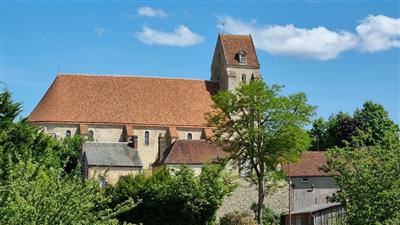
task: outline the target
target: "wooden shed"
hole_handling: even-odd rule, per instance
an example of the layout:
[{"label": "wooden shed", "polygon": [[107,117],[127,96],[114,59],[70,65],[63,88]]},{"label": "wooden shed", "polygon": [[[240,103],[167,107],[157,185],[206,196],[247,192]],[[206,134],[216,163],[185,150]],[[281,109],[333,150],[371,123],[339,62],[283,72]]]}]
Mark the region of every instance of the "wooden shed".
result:
[{"label": "wooden shed", "polygon": [[[291,213],[291,225],[339,225],[344,224],[345,214],[344,210],[339,203],[326,203],[305,208]],[[290,225],[289,218],[289,214],[285,214],[282,218],[282,224],[286,225]]]}]

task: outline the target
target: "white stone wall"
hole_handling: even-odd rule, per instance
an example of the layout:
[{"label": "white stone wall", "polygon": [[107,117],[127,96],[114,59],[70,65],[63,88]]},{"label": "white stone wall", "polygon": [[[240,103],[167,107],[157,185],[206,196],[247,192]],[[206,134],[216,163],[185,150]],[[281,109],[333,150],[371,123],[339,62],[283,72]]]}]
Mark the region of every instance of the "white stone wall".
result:
[{"label": "white stone wall", "polygon": [[202,132],[202,129],[200,128],[177,128],[178,135],[179,139],[184,140],[188,139],[187,138],[187,134],[190,133],[192,134],[192,140],[200,140]]},{"label": "white stone wall", "polygon": [[88,178],[91,179],[99,179],[105,175],[106,181],[110,184],[114,184],[118,181],[119,177],[124,176],[131,175],[135,175],[141,172],[141,168],[129,167],[107,167],[103,166],[105,167],[89,167],[87,173]]},{"label": "white stone wall", "polygon": [[[198,176],[202,173],[201,172],[202,165],[187,165],[189,166],[191,166],[189,167],[193,169],[195,175]],[[167,168],[171,169],[171,171],[175,171],[179,170],[180,165],[173,164],[169,164],[168,163]]]},{"label": "white stone wall", "polygon": [[39,126],[43,128],[44,131],[50,134],[55,136],[57,139],[61,139],[65,138],[65,137],[67,130],[70,130],[72,136],[76,134],[77,134],[79,125],[77,123],[76,125],[72,124],[40,124]]},{"label": "white stone wall", "polygon": [[[159,135],[165,136],[165,134],[167,130],[166,128],[148,127],[144,127],[140,128],[133,128],[134,130],[134,135],[137,135],[138,139],[138,150],[143,164],[143,168],[145,169],[149,169],[151,168],[151,164],[156,160],[158,153],[158,139]],[[145,132],[148,131],[149,133],[149,145],[145,145]]]},{"label": "white stone wall", "polygon": [[123,126],[121,125],[97,125],[89,124],[88,127],[88,133],[91,129],[94,133],[94,141],[97,142],[122,142],[123,140]]}]

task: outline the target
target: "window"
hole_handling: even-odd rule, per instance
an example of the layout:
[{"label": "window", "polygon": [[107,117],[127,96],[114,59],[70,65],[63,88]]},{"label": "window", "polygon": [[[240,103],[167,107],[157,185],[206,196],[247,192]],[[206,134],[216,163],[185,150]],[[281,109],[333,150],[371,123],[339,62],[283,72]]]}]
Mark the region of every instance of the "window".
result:
[{"label": "window", "polygon": [[243,50],[241,50],[238,54],[238,58],[240,63],[245,64],[247,63],[247,53]]},{"label": "window", "polygon": [[244,75],[243,73],[241,79],[243,81],[241,82],[245,84],[247,80],[246,77],[245,73]]},{"label": "window", "polygon": [[303,183],[308,183],[309,181],[307,177],[303,177],[301,181]]},{"label": "window", "polygon": [[89,130],[88,135],[88,141],[94,141],[94,134],[93,130]]},{"label": "window", "polygon": [[146,146],[150,145],[149,144],[149,132],[147,131],[145,131],[144,140]]},{"label": "window", "polygon": [[187,134],[187,139],[190,140],[192,140],[192,134],[190,133]]},{"label": "window", "polygon": [[72,131],[68,130],[67,129],[65,137],[68,138],[72,137],[71,136],[71,132]]}]

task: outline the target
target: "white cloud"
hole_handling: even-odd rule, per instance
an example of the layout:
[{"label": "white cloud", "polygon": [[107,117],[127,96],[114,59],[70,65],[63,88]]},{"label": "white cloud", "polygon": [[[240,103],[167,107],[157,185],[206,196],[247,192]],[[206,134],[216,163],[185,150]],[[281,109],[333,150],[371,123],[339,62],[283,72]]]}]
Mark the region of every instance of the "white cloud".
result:
[{"label": "white cloud", "polygon": [[164,11],[160,9],[156,9],[146,6],[145,7],[141,7],[137,9],[137,11],[140,16],[155,17],[166,17],[167,15]]},{"label": "white cloud", "polygon": [[98,27],[94,29],[95,34],[98,36],[102,36],[105,32],[106,31],[105,28],[102,27]]},{"label": "white cloud", "polygon": [[272,54],[305,57],[320,60],[326,60],[334,58],[343,51],[355,48],[358,44],[358,37],[352,33],[344,31],[333,31],[321,26],[309,29],[302,28],[298,28],[291,24],[284,26],[275,25],[271,26],[265,25],[258,25],[256,21],[246,22],[227,16],[219,17],[219,22],[217,27],[225,32],[239,34],[251,34],[255,43],[256,48],[266,51]]},{"label": "white cloud", "polygon": [[160,31],[155,30],[148,27],[147,26],[143,27],[142,31],[136,33],[135,36],[141,41],[146,44],[152,45],[153,44],[165,45],[183,47],[194,45],[201,42],[205,39],[198,34],[192,32],[190,29],[183,25],[180,25],[171,33]]},{"label": "white cloud", "polygon": [[333,31],[321,26],[309,29],[303,28],[298,28],[291,24],[283,26],[277,25],[260,25],[254,20],[247,22],[227,16],[219,17],[217,27],[227,33],[242,34],[251,34],[255,43],[256,48],[266,51],[272,54],[305,57],[320,60],[327,60],[335,58],[342,52],[347,50],[356,49],[365,52],[372,52],[386,50],[391,48],[400,47],[400,18],[392,18],[381,15],[368,15],[356,28],[356,32],[342,31]]},{"label": "white cloud", "polygon": [[370,52],[386,50],[395,47],[400,47],[400,18],[392,18],[382,15],[373,16],[375,15],[370,15],[360,22],[362,23],[356,27],[357,34],[360,38],[361,46],[360,46],[362,51]]}]

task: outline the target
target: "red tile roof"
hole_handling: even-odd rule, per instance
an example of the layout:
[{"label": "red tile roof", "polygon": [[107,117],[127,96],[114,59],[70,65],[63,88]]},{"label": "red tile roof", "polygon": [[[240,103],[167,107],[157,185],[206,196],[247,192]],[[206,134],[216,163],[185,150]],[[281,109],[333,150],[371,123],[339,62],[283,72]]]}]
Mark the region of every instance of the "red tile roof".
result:
[{"label": "red tile roof", "polygon": [[204,118],[204,113],[209,112],[213,102],[211,96],[219,91],[219,83],[212,81],[182,79],[138,77],[130,76],[106,76],[84,75],[58,75],[53,83],[39,103],[30,115],[29,120],[33,123],[87,123],[156,125],[167,126],[172,125],[204,127],[206,122]]},{"label": "red tile roof", "polygon": [[242,50],[246,51],[247,57],[247,65],[259,68],[259,62],[257,57],[256,52],[252,39],[251,35],[224,35],[222,34],[218,37],[220,37],[223,48],[223,50],[225,54],[227,64],[234,65],[243,65],[238,60],[237,54]]},{"label": "red tile roof", "polygon": [[153,165],[154,166],[165,164],[199,164],[217,162],[228,155],[220,148],[212,144],[202,140],[177,140],[172,144],[165,150],[162,158],[157,160]]},{"label": "red tile roof", "polygon": [[[326,164],[326,161],[325,152],[319,151],[315,151],[311,152],[304,152],[298,162],[290,164],[290,176],[329,176],[329,175],[321,171],[320,172],[320,168]],[[289,168],[288,164],[285,164],[281,166],[287,176],[288,174],[289,176]]]}]

